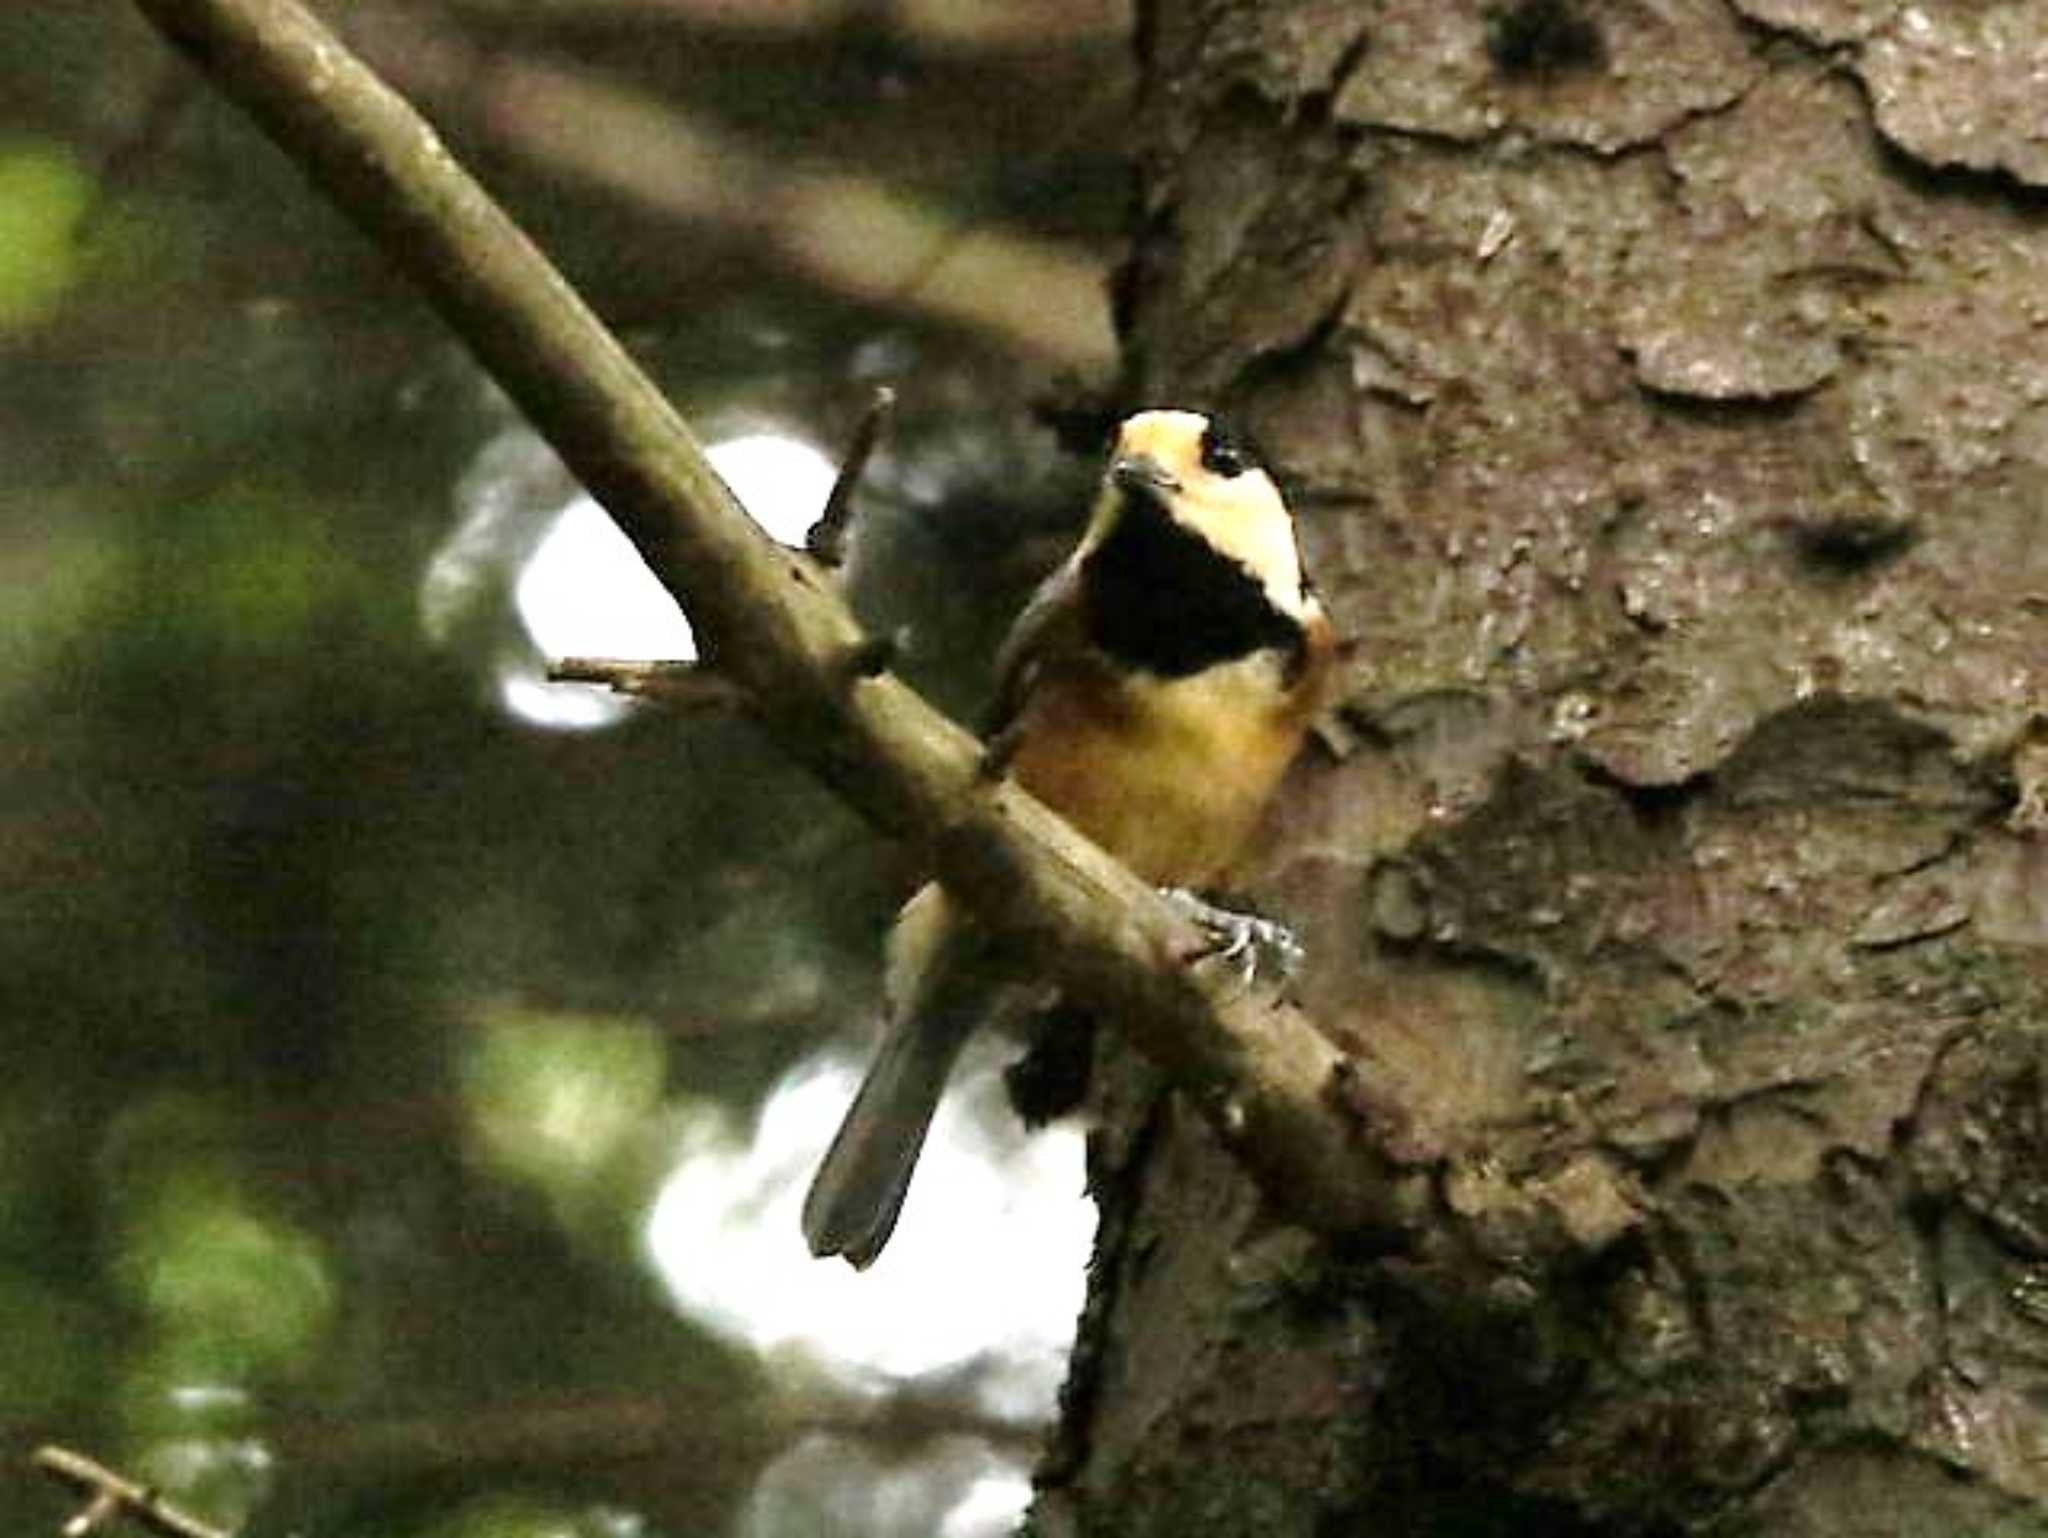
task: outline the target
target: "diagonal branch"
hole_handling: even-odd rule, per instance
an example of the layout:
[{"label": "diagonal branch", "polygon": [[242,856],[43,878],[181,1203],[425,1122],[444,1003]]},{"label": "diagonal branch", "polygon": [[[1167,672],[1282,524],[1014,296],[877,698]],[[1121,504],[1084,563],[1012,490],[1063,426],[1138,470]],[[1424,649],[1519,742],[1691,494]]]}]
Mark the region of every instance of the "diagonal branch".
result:
[{"label": "diagonal branch", "polygon": [[[559,63],[484,48],[418,4],[355,2],[349,12],[349,29],[384,66],[392,83],[418,100],[441,102],[477,132],[534,164],[624,199],[646,215],[685,220],[694,231],[710,231],[823,290],[928,315],[980,333],[1040,362],[1092,374],[1106,371],[1115,353],[1101,260],[1089,246],[954,216],[888,180],[815,165],[795,168],[667,102]],[[862,239],[851,242],[831,238],[849,219],[860,221]]]},{"label": "diagonal branch", "polygon": [[297,160],[308,175],[403,268],[611,515],[691,619],[707,664],[733,679],[770,735],[885,832],[926,845],[940,878],[1081,1004],[1119,1028],[1164,1069],[1287,1212],[1326,1232],[1410,1229],[1421,1197],[1419,1176],[1397,1179],[1359,1117],[1358,1068],[1295,1009],[1234,985],[1227,968],[1189,966],[1177,959],[1201,951],[1203,936],[1130,873],[1013,785],[977,775],[978,744],[890,675],[870,676],[874,654],[824,572],[810,558],[768,540],[713,471],[686,425],[543,256],[454,161],[429,127],[294,0],[137,0],[138,7]]}]

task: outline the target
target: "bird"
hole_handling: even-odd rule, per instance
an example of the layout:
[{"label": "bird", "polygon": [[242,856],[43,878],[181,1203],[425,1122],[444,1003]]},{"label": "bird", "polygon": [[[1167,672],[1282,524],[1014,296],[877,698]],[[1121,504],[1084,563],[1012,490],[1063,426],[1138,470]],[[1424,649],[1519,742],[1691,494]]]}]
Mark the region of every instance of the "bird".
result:
[{"label": "bird", "polygon": [[[1254,941],[1292,944],[1278,925],[1210,906],[1191,895],[1221,889],[1239,868],[1276,789],[1328,699],[1336,652],[1332,628],[1304,572],[1293,518],[1273,477],[1244,441],[1201,411],[1151,408],[1121,422],[1086,524],[1073,550],[1029,599],[997,653],[992,708],[984,725],[990,762],[1148,882],[1168,891],[1240,953]],[[998,941],[934,881],[912,896],[893,923],[887,950],[883,1040],[806,1195],[801,1224],[811,1252],[867,1269],[891,1238],[931,1121],[959,1051],[974,1032],[1045,1005],[1050,989],[1008,963]]]}]

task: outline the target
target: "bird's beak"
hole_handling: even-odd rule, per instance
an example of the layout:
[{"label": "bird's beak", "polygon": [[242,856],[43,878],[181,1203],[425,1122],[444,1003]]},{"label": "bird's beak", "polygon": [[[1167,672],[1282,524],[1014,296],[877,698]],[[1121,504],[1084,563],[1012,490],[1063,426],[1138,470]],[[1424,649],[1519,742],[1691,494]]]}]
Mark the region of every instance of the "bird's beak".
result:
[{"label": "bird's beak", "polygon": [[1127,491],[1161,494],[1169,494],[1180,490],[1180,482],[1153,458],[1142,454],[1119,457],[1112,462],[1108,475],[1114,484]]}]

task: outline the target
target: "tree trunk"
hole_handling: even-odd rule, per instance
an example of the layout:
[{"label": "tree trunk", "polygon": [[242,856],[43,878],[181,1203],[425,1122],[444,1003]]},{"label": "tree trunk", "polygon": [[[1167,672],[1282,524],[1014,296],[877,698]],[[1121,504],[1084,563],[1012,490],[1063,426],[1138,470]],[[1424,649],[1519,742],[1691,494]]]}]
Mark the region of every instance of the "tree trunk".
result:
[{"label": "tree trunk", "polygon": [[2048,1531],[2048,762],[2048,547],[2040,512],[2048,470],[2048,24],[2039,5],[1835,0],[1156,0],[1142,8],[1141,229],[1122,298],[1135,398],[1230,412],[1292,479],[1313,567],[1350,643],[1350,754],[1303,768],[1262,906],[1301,922],[1312,949],[1306,1002],[1358,1057],[1402,1154],[1434,1181],[1435,1221],[1405,1254],[1349,1254],[1274,1223],[1198,1121],[1129,1060],[1108,1063],[1093,1171],[1105,1213],[1090,1308],[1036,1519],[1041,1532],[1127,1535],[2036,1534]]}]

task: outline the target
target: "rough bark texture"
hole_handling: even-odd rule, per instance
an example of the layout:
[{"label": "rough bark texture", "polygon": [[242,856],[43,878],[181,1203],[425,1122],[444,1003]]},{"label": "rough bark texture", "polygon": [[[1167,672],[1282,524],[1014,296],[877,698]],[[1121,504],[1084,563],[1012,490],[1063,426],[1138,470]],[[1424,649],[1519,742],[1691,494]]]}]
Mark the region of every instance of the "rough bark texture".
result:
[{"label": "rough bark texture", "polygon": [[1303,775],[1269,900],[1309,929],[1312,1011],[1417,1108],[1397,1140],[1436,1192],[1435,1225],[1411,1254],[1350,1257],[1271,1220],[1201,1124],[1128,1063],[1113,1069],[1095,1171],[1105,1215],[1092,1302],[1037,1520],[1046,1533],[2016,1535],[2048,1533],[2048,734],[2048,328],[2048,28],[2030,4],[1591,0],[1157,0],[1142,9],[1141,227],[1123,310],[1137,397],[1231,410],[1294,478],[1316,572],[1351,641],[1355,753]]}]

